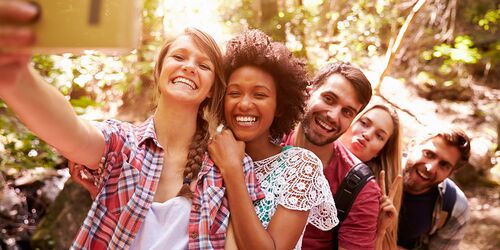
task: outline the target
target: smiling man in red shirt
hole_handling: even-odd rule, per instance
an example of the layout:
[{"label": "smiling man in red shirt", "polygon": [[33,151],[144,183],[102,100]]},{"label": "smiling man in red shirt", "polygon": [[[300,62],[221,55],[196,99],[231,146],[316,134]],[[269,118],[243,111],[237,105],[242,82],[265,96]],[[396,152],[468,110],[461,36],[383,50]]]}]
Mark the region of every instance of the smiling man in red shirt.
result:
[{"label": "smiling man in red shirt", "polygon": [[[308,90],[309,96],[305,116],[303,120],[292,133],[286,137],[284,143],[305,148],[315,153],[322,161],[324,168],[324,173],[328,180],[334,197],[340,184],[352,167],[361,161],[347,150],[341,143],[336,141],[347,129],[357,114],[363,110],[371,99],[372,91],[370,83],[364,74],[359,69],[348,63],[342,62],[336,62],[328,65],[318,72]],[[332,230],[326,232],[318,229],[311,225],[307,226],[302,245],[302,249],[332,249],[338,245],[338,249],[373,249],[375,245],[379,207],[380,190],[376,182],[372,180],[365,185],[356,198],[349,213],[344,221],[339,226],[338,240]]]}]

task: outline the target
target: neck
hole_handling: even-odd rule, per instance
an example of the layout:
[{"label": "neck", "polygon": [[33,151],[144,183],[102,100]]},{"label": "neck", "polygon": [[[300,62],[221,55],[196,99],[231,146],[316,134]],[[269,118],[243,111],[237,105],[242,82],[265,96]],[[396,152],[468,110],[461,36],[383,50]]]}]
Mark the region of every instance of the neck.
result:
[{"label": "neck", "polygon": [[251,142],[246,142],[245,145],[245,152],[255,161],[261,160],[277,154],[281,151],[281,147],[278,145],[271,143],[266,136],[266,140],[263,140]]},{"label": "neck", "polygon": [[183,105],[182,103],[166,100],[160,96],[157,109],[153,117],[155,126],[155,130],[159,142],[162,147],[171,149],[170,152],[176,149],[183,149],[188,148],[196,131],[196,123],[198,106]]},{"label": "neck", "polygon": [[307,149],[314,153],[322,161],[323,165],[325,168],[329,165],[331,158],[333,154],[333,142],[325,145],[319,146],[312,143],[306,138],[303,129],[301,122],[295,129],[295,137],[294,142],[293,142],[295,146]]}]

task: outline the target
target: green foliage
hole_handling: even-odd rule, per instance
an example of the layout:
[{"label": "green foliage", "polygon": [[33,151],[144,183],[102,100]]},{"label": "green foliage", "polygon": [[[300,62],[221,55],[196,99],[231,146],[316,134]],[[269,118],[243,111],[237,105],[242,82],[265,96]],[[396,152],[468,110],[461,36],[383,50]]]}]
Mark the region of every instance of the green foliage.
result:
[{"label": "green foliage", "polygon": [[443,62],[439,69],[440,73],[445,74],[449,74],[452,70],[453,66],[459,64],[473,64],[477,63],[481,56],[477,48],[473,48],[474,44],[469,36],[456,36],[453,46],[446,44],[436,45],[432,51],[427,51],[423,52],[422,56],[425,60],[429,61],[435,58],[442,58]]},{"label": "green foliage", "polygon": [[41,141],[20,124],[7,109],[5,104],[0,101],[0,170],[6,167],[19,169],[40,167],[54,167],[54,165],[61,164],[62,160],[52,148]]},{"label": "green foliage", "polygon": [[[369,62],[370,58],[383,55],[388,44],[388,38],[392,36],[392,25],[402,23],[403,19],[398,18],[400,14],[395,8],[396,2],[392,0],[368,1],[349,1],[345,0],[335,1],[328,0],[306,1],[281,1],[278,10],[270,21],[262,23],[259,15],[256,11],[255,2],[247,0],[240,1],[226,1],[221,9],[222,19],[237,32],[244,27],[258,28],[269,34],[278,41],[286,41],[287,46],[298,56],[304,57],[314,70],[329,61],[338,60],[350,61],[362,65]],[[284,30],[286,37],[281,39]]]},{"label": "green foliage", "polygon": [[496,9],[489,10],[481,17],[475,18],[478,25],[487,31],[491,29],[492,28],[496,28],[496,26],[495,26],[500,18],[500,4],[498,4]]},{"label": "green foliage", "polygon": [[[456,26],[460,27],[460,35],[454,37],[453,43],[442,43],[434,45],[432,49],[426,49],[421,52],[421,57],[427,65],[438,65],[438,67],[434,67],[436,73],[451,78],[452,82],[457,83],[464,81],[469,81],[474,77],[478,77],[475,79],[487,79],[476,75],[480,72],[488,72],[490,68],[495,70],[500,60],[500,41],[498,41],[498,22],[500,18],[500,5],[485,1],[473,1],[464,3],[462,12],[459,10],[462,16],[458,16]],[[478,68],[484,68],[484,70],[478,70]]]}]

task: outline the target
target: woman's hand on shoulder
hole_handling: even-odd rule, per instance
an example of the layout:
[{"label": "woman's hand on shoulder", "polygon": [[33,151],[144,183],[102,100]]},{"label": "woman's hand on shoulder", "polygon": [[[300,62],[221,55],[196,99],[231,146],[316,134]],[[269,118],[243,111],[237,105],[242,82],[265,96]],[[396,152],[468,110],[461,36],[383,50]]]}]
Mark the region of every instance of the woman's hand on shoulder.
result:
[{"label": "woman's hand on shoulder", "polygon": [[237,168],[242,171],[241,167],[245,152],[245,143],[241,141],[236,140],[231,130],[227,129],[223,129],[221,132],[214,135],[209,139],[208,148],[209,153],[211,158],[220,170],[223,176],[229,171],[231,171]]},{"label": "woman's hand on shoulder", "polygon": [[93,200],[95,199],[98,193],[98,188],[95,184],[94,179],[95,181],[95,178],[86,168],[81,165],[73,163],[74,162],[69,162],[68,164],[70,175],[72,180],[83,187],[88,191],[90,195]]}]

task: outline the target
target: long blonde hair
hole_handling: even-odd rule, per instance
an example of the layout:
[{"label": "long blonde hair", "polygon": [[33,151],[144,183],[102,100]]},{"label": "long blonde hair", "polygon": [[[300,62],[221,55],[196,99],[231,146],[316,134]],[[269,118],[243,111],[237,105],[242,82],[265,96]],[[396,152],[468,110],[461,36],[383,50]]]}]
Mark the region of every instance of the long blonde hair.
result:
[{"label": "long blonde hair", "polygon": [[[372,169],[377,179],[379,178],[379,174],[381,170],[385,170],[385,190],[388,191],[397,176],[402,174],[402,164],[401,160],[402,156],[402,127],[398,116],[395,110],[384,105],[380,104],[376,104],[367,109],[357,117],[358,120],[367,112],[374,109],[380,109],[386,111],[391,117],[393,128],[392,134],[377,155],[367,163]],[[397,242],[398,218],[389,226],[386,231],[383,242],[382,249],[397,249]],[[402,186],[401,182],[398,186],[398,190],[395,195],[393,203],[398,213],[400,210],[402,195]]]},{"label": "long blonde hair", "polygon": [[158,83],[162,68],[164,59],[167,54],[172,43],[180,36],[187,36],[191,38],[199,48],[200,48],[207,54],[214,66],[215,79],[212,88],[211,97],[204,100],[200,105],[197,116],[197,126],[195,134],[189,147],[186,166],[183,175],[184,183],[177,196],[183,196],[189,198],[193,197],[190,188],[190,184],[191,180],[196,179],[202,164],[203,157],[207,149],[207,144],[210,128],[215,127],[223,118],[223,99],[225,94],[226,84],[223,67],[222,54],[220,49],[215,40],[208,34],[195,28],[186,28],[184,32],[165,43],[160,52],[157,60],[154,72],[155,83]]}]

